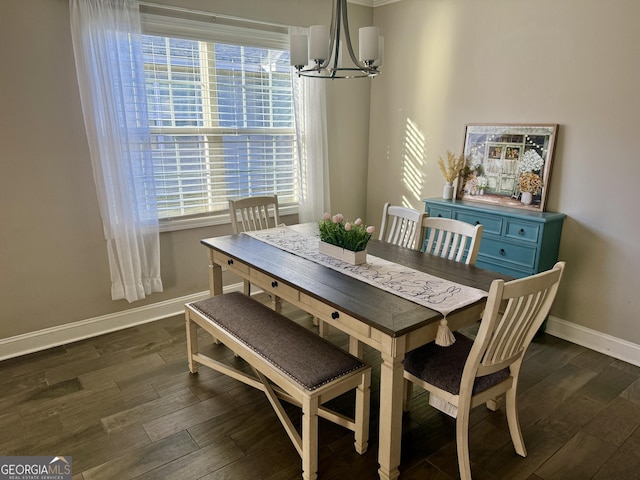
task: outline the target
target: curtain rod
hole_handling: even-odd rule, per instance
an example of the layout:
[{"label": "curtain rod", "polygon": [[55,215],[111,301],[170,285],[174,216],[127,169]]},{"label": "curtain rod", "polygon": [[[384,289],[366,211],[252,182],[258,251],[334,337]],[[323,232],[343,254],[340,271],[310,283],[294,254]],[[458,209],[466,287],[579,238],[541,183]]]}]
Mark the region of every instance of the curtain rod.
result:
[{"label": "curtain rod", "polygon": [[257,20],[249,19],[221,14],[193,9],[144,1],[139,1],[139,5],[143,7],[147,7],[151,9],[163,10],[177,12],[202,17],[208,18],[212,23],[216,23],[217,20],[222,20],[222,23],[226,23],[250,25],[250,24],[264,27],[271,27],[270,30],[277,31],[284,33],[288,32],[288,25],[274,23]]}]

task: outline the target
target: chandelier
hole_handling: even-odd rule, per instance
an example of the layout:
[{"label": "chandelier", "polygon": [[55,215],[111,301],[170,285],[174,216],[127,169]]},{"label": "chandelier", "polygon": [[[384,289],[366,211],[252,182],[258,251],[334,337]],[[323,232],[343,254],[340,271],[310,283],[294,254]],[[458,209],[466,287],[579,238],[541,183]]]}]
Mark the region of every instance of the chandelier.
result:
[{"label": "chandelier", "polygon": [[[383,37],[379,37],[379,27],[363,27],[359,29],[359,54],[357,58],[350,39],[347,8],[347,0],[336,0],[333,7],[332,18],[330,27],[323,25],[314,25],[309,28],[309,36],[300,34],[291,34],[290,39],[290,63],[296,68],[298,76],[303,76],[317,78],[347,78],[374,77],[379,74],[382,63],[384,44]],[[342,66],[342,54],[345,45],[353,64],[352,68]],[[344,35],[344,42],[340,40],[342,31]]]}]

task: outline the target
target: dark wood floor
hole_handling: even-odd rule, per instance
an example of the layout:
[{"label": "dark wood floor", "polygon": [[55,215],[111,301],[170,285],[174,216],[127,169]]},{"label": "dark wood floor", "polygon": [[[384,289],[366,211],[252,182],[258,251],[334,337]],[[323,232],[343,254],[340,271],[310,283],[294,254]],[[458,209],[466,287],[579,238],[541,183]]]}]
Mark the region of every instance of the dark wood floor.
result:
[{"label": "dark wood floor", "polygon": [[[263,394],[202,366],[199,375],[188,374],[183,319],[175,317],[0,363],[0,455],[72,455],[74,480],[115,479],[251,479],[288,480],[300,477],[300,459]],[[470,444],[473,479],[581,479],[640,479],[640,368],[544,334],[531,345],[522,371],[519,401],[521,422],[529,456],[521,459],[513,451],[503,411],[491,412],[482,406],[473,411]],[[453,420],[428,406],[426,394],[416,390],[411,412],[404,419],[401,479],[456,479],[457,469]],[[367,454],[355,454],[350,433],[321,419],[319,476],[323,479],[377,479],[377,394],[379,368],[374,367],[371,440]],[[235,364],[243,364],[221,345],[213,345],[205,334],[200,337],[207,353]],[[284,310],[288,315],[312,329],[311,319],[297,310]],[[347,337],[332,329],[329,339],[345,346]],[[366,360],[377,367],[380,356],[367,348]]]}]

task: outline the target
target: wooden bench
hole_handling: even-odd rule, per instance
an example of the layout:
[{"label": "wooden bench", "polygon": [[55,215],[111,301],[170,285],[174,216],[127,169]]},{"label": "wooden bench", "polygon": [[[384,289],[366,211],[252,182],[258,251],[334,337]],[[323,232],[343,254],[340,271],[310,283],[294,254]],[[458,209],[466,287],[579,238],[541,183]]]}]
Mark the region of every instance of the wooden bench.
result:
[{"label": "wooden bench", "polygon": [[[303,479],[316,479],[318,462],[318,415],[355,432],[355,450],[361,454],[367,450],[368,436],[371,368],[357,358],[261,303],[239,292],[233,292],[185,305],[189,370],[196,374],[199,364],[207,366],[263,391],[266,395],[302,459]],[[250,375],[198,352],[197,326],[201,327],[251,365],[256,376]],[[326,402],[354,388],[356,392],[355,413],[353,419],[321,406]],[[302,407],[301,436],[282,406],[280,399]]]}]

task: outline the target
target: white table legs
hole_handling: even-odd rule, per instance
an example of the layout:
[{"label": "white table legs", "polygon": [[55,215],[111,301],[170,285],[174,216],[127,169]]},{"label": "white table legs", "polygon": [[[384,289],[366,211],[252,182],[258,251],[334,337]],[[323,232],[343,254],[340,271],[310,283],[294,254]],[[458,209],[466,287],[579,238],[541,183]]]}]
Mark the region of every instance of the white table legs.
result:
[{"label": "white table legs", "polygon": [[[404,355],[404,346],[396,345],[396,355],[392,356],[383,352],[380,376],[380,392],[379,461],[379,476],[381,480],[396,480],[399,475],[398,467],[400,463],[402,427],[403,379],[404,368],[402,362]],[[399,356],[398,351],[402,352]]]}]

